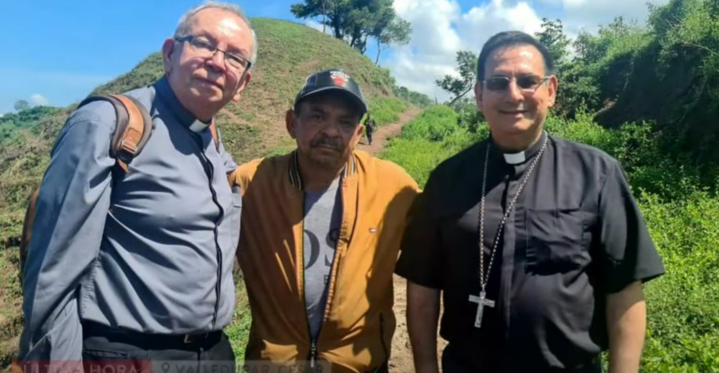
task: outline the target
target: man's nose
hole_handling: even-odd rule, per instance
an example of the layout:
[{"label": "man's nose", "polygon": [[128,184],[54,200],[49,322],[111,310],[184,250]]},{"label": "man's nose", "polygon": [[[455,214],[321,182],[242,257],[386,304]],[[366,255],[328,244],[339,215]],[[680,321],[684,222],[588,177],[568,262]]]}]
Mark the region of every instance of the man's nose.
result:
[{"label": "man's nose", "polygon": [[327,135],[331,137],[336,137],[340,135],[340,126],[338,122],[333,120],[328,120],[323,124],[322,129],[321,131]]},{"label": "man's nose", "polygon": [[524,97],[522,90],[517,86],[516,80],[511,80],[508,85],[507,91],[509,96],[512,100],[513,101],[521,101]]},{"label": "man's nose", "polygon": [[224,53],[222,51],[216,50],[212,57],[211,58],[207,60],[207,63],[215,69],[219,71],[223,72],[226,70]]}]

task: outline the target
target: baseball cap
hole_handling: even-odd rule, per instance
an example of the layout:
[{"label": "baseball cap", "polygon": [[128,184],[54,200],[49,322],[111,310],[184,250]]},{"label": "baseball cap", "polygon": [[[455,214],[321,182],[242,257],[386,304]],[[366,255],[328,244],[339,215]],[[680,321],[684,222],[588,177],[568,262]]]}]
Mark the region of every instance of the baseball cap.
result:
[{"label": "baseball cap", "polygon": [[295,102],[295,107],[302,100],[314,94],[330,90],[334,90],[347,95],[357,103],[363,110],[362,116],[370,110],[365,100],[360,87],[355,80],[350,77],[346,72],[338,68],[332,68],[315,73],[307,77],[306,82],[296,97]]}]

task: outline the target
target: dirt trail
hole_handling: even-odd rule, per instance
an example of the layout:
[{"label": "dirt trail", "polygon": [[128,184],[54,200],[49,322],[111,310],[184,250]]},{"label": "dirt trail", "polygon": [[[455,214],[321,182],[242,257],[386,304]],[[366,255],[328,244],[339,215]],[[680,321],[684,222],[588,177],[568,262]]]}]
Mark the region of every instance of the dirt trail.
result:
[{"label": "dirt trail", "polygon": [[[413,357],[407,329],[406,310],[406,280],[394,274],[394,310],[396,317],[397,325],[392,344],[392,356],[390,362],[390,373],[414,373]],[[415,109],[411,109],[401,114],[398,122],[381,127],[374,132],[372,145],[367,145],[367,138],[363,137],[358,145],[359,149],[364,150],[372,154],[378,154],[384,147],[387,141],[399,135],[403,126],[418,114],[421,110]],[[444,348],[445,342],[438,338],[438,354]]]},{"label": "dirt trail", "polygon": [[418,109],[410,109],[401,114],[397,122],[383,126],[373,132],[373,141],[372,145],[368,145],[368,140],[365,135],[361,138],[357,147],[358,149],[366,151],[371,154],[376,155],[383,149],[388,140],[399,135],[403,126],[409,122],[409,121],[422,111]]}]

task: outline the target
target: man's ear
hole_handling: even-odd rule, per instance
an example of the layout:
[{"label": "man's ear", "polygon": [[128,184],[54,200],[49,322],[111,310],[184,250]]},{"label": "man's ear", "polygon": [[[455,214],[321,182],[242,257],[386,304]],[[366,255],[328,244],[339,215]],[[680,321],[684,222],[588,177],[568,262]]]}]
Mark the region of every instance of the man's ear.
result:
[{"label": "man's ear", "polygon": [[353,148],[357,146],[360,140],[365,129],[365,126],[364,126],[361,121],[358,125],[356,130],[353,136],[352,142],[352,146]]},{"label": "man's ear", "polygon": [[162,46],[162,55],[165,73],[168,74],[172,71],[172,59],[176,51],[177,52],[175,48],[176,44],[175,40],[171,38],[167,38],[164,42]]},{"label": "man's ear", "polygon": [[548,91],[549,95],[548,104],[549,107],[553,107],[555,104],[556,99],[557,95],[556,96],[558,85],[558,80],[556,76],[552,75],[549,79],[547,83],[548,83]]},{"label": "man's ear", "polygon": [[242,93],[251,80],[252,76],[252,74],[249,70],[248,72],[246,72],[244,77],[243,77],[239,87],[236,93],[233,97],[233,101],[238,103],[242,95]]},{"label": "man's ear", "polygon": [[483,104],[482,89],[482,83],[478,80],[475,84],[474,89],[476,104],[479,111],[482,111]]},{"label": "man's ear", "polygon": [[290,109],[286,111],[286,128],[291,137],[294,139],[296,138],[295,117],[295,112],[291,109]]}]

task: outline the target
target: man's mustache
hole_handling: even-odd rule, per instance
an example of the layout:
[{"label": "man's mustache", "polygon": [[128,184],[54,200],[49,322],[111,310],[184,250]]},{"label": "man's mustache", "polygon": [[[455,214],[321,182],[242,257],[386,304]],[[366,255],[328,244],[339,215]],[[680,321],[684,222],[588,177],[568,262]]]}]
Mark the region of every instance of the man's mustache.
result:
[{"label": "man's mustache", "polygon": [[340,151],[344,149],[344,147],[341,142],[337,139],[326,137],[321,137],[323,138],[316,139],[311,142],[310,145],[312,148],[321,147],[319,146],[328,147]]}]

